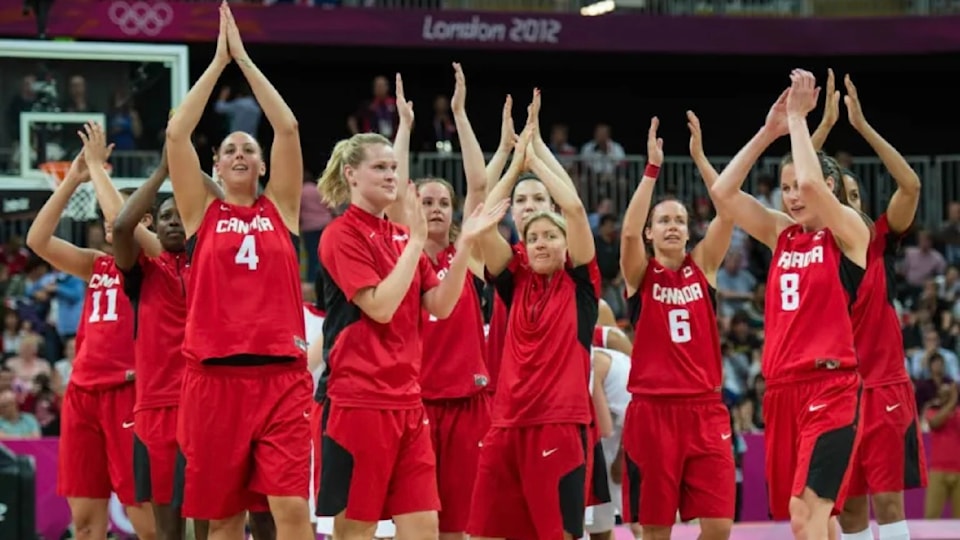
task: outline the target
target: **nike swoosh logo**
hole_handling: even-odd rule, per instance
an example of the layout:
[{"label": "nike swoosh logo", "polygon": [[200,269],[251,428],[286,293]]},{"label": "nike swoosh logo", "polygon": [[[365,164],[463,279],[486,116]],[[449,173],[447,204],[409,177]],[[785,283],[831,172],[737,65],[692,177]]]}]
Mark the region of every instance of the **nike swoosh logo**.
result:
[{"label": "nike swoosh logo", "polygon": [[721,436],[722,440],[727,440],[731,438],[732,434],[730,433],[726,433]]},{"label": "nike swoosh logo", "polygon": [[890,406],[885,406],[886,412],[890,412],[900,407],[900,404],[898,403],[897,404]]},{"label": "nike swoosh logo", "polygon": [[665,270],[662,268],[655,268],[654,271],[656,273],[661,273]]},{"label": "nike swoosh logo", "polygon": [[826,404],[822,404],[818,405],[813,405],[809,406],[809,412],[813,412],[817,411],[826,407]]},{"label": "nike swoosh logo", "polygon": [[555,448],[554,449],[542,451],[542,457],[547,457],[554,453],[559,449]]},{"label": "nike swoosh logo", "polygon": [[135,424],[135,422],[123,422],[122,424],[122,428],[124,429],[128,429],[134,426]]}]

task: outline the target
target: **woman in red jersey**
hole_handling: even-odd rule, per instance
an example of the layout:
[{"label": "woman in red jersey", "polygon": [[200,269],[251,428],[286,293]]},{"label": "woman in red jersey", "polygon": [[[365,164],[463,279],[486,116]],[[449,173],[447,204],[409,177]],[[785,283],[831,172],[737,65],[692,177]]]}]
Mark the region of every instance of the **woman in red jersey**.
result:
[{"label": "woman in red jersey", "polygon": [[[183,349],[187,362],[179,410],[178,439],[184,459],[183,516],[210,520],[209,539],[236,538],[243,533],[246,509],[260,506],[266,497],[280,539],[314,539],[308,512],[310,441],[309,415],[311,380],[306,370],[304,328],[296,240],[302,176],[302,160],[297,120],[282,98],[247,55],[229,6],[222,4],[216,56],[169,121],[166,135],[171,180],[186,235],[192,276],[187,285],[187,321]],[[266,171],[261,146],[246,133],[231,133],[219,146],[215,175],[223,182],[223,201],[208,192],[190,138],[221,72],[235,60],[274,130],[270,180],[262,196],[257,194],[258,180]]]},{"label": "woman in red jersey", "polygon": [[[479,455],[479,444],[490,425],[490,405],[487,390],[489,375],[484,360],[483,320],[480,298],[484,286],[482,264],[473,264],[477,259],[471,259],[470,270],[466,276],[459,300],[448,318],[441,321],[425,311],[422,326],[423,356],[420,383],[424,403],[431,426],[431,435],[437,460],[437,480],[441,506],[439,517],[439,538],[452,540],[465,537],[475,476],[464,471],[475,471]],[[429,178],[416,183],[427,219],[428,231],[424,250],[438,279],[445,279],[456,252],[456,241],[459,231],[452,221],[457,199],[452,185],[443,179]],[[451,104],[460,144],[465,174],[476,180],[468,182],[467,206],[474,207],[484,199],[485,167],[483,154],[465,110],[466,84],[461,65],[454,63],[456,85]]]},{"label": "woman in red jersey", "polygon": [[[819,90],[811,73],[795,69],[791,74],[791,84],[772,107],[763,128],[730,163],[710,190],[716,202],[734,216],[738,225],[774,251],[768,279],[765,314],[765,344],[762,369],[767,385],[763,409],[765,426],[766,466],[771,514],[776,519],[789,519],[796,538],[827,539],[830,514],[844,504],[848,482],[849,465],[857,444],[861,386],[849,312],[865,271],[870,231],[859,213],[843,203],[842,177],[834,161],[819,158],[812,145],[805,115],[815,107]],[[789,132],[792,154],[781,164],[781,188],[786,214],[768,209],[739,188],[757,157],[776,139]]]},{"label": "woman in red jersey", "polygon": [[[534,128],[528,123],[515,151],[514,161],[538,176],[565,216],[548,211],[532,213],[520,224],[524,246],[511,247],[495,230],[484,235],[481,245],[485,264],[508,311],[509,319],[498,391],[494,398],[491,430],[483,440],[468,530],[472,538],[579,538],[583,533],[587,462],[587,432],[593,417],[589,390],[590,346],[598,309],[599,277],[593,240],[585,210],[575,190],[551,170],[529,146]],[[488,205],[507,196],[513,190],[519,167],[513,167],[487,196]]]},{"label": "woman in red jersey", "polygon": [[[678,509],[683,521],[699,518],[702,540],[726,540],[731,533],[736,501],[735,465],[731,451],[729,414],[721,396],[723,362],[721,357],[715,303],[716,275],[730,243],[734,222],[722,209],[708,227],[705,238],[689,253],[685,250],[689,236],[687,211],[679,201],[668,199],[651,207],[651,200],[663,157],[662,140],[657,138],[658,119],[652,119],[648,135],[648,164],[623,220],[620,262],[634,325],[644,336],[633,347],[628,389],[633,397],[626,414],[623,439],[626,462],[623,489],[625,521],[641,523],[645,540],[669,540]],[[708,189],[718,176],[703,154],[699,119],[688,111],[691,153]],[[645,241],[650,242],[653,257],[648,257]]]},{"label": "woman in red jersey", "polygon": [[[859,370],[864,382],[862,442],[853,464],[847,502],[839,519],[845,540],[872,540],[866,494],[871,495],[881,540],[901,540],[910,537],[904,510],[903,490],[926,486],[926,467],[913,386],[903,361],[904,347],[899,318],[893,304],[894,262],[902,237],[914,222],[920,195],[920,180],[903,156],[868,123],[861,108],[856,87],[848,74],[844,80],[847,94],[844,98],[850,123],[878,155],[898,185],[885,211],[873,225],[872,237],[867,256],[867,270],[852,312],[855,344],[860,361]],[[814,146],[820,148],[839,117],[840,92],[835,90],[834,73],[829,70],[823,120],[812,137]],[[860,184],[850,171],[843,171],[843,182],[848,204],[862,212]]]},{"label": "woman in red jersey", "polygon": [[[318,389],[317,399],[322,402],[320,483],[317,510],[319,516],[333,516],[335,536],[342,540],[372,537],[379,519],[393,518],[399,537],[436,535],[439,505],[436,461],[430,437],[430,420],[424,408],[420,386],[422,309],[440,319],[448,317],[459,303],[466,278],[470,251],[477,236],[484,230],[494,228],[506,211],[507,201],[477,207],[465,223],[444,279],[439,281],[430,260],[423,252],[429,230],[417,190],[405,189],[404,199],[398,201],[398,182],[408,182],[408,136],[399,136],[395,146],[378,134],[359,134],[336,144],[318,186],[325,201],[332,206],[349,203],[347,210],[326,229],[320,244],[320,258],[327,315],[323,329],[328,370]],[[408,133],[413,119],[412,106],[404,97],[401,78],[397,78],[397,105],[401,120],[400,133]],[[399,202],[409,229],[385,219],[386,209]]]},{"label": "woman in red jersey", "polygon": [[[76,340],[76,354],[72,376],[62,403],[57,492],[68,500],[78,538],[91,539],[104,538],[109,525],[108,507],[111,491],[117,494],[140,537],[154,538],[154,523],[149,506],[137,504],[133,475],[134,377],[133,332],[134,319],[129,300],[123,292],[123,278],[112,256],[99,250],[81,248],[53,236],[62,212],[79,184],[91,178],[88,166],[102,168],[110,153],[110,147],[101,147],[85,146],[83,153],[75,159],[65,178],[40,210],[28,233],[27,244],[34,252],[59,270],[84,279],[88,284]],[[112,242],[112,223],[124,201],[105,174],[93,178],[97,199],[105,219],[106,242]],[[136,233],[148,253],[159,254],[159,243],[145,227],[138,225]],[[85,137],[103,128],[88,124],[82,133]]]}]

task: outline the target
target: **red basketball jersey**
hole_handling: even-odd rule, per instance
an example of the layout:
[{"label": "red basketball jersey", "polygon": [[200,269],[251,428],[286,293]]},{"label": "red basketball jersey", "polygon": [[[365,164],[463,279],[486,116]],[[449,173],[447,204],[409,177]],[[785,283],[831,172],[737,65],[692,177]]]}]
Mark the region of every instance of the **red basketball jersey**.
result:
[{"label": "red basketball jersey", "polygon": [[304,326],[298,254],[294,246],[295,238],[286,227],[277,208],[266,196],[260,196],[250,208],[216,200],[209,205],[198,230],[188,242],[191,270],[187,299],[188,310],[184,347],[184,352],[188,360],[197,362],[237,356],[273,357],[279,360],[293,358],[305,364]]},{"label": "red basketball jersey", "polygon": [[765,301],[765,341],[762,365],[762,372],[767,380],[781,379],[812,372],[818,369],[855,369],[857,364],[850,310],[865,271],[843,255],[832,234],[828,229],[805,232],[801,225],[793,225],[781,232],[774,252],[768,277]]},{"label": "red basketball jersey", "polygon": [[525,250],[516,250],[508,267],[495,278],[496,287],[508,310],[508,324],[500,374],[499,388],[494,398],[491,424],[496,427],[511,427],[559,423],[591,424],[593,416],[589,390],[590,346],[598,312],[600,278],[596,260],[577,267],[568,266],[548,278],[533,272],[527,264]]},{"label": "red basketball jersey", "polygon": [[893,304],[896,294],[894,265],[900,240],[899,234],[890,230],[885,213],[874,224],[874,232],[868,252],[868,266],[852,311],[852,317],[856,350],[860,360],[859,369],[866,386],[878,386],[909,381],[909,376],[905,368],[903,336],[899,318]]},{"label": "red basketball jersey", "polygon": [[714,299],[715,292],[704,275],[688,254],[679,268],[675,271],[665,267],[655,259],[650,260],[639,289],[629,300],[636,328],[641,331],[643,337],[634,343],[628,388],[631,394],[673,396],[699,395],[718,392],[722,384],[722,363]]},{"label": "red basketball jersey", "polygon": [[137,395],[135,410],[172,406],[178,404],[185,362],[183,347],[187,313],[186,298],[189,268],[186,263],[186,253],[172,253],[164,251],[154,259],[141,254],[136,265],[124,275],[124,289],[132,304],[135,316],[136,389]]},{"label": "red basketball jersey", "polygon": [[[452,399],[468,397],[484,390],[490,381],[483,354],[484,348],[483,320],[480,302],[482,283],[468,272],[459,300],[448,318],[440,321],[423,309],[422,333],[423,355],[420,382],[423,399]],[[437,255],[437,262],[430,261],[434,272],[441,281],[449,270],[450,264],[455,254],[455,247],[451,245]]]},{"label": "red basketball jersey", "polygon": [[104,255],[94,260],[93,271],[85,293],[83,310],[75,341],[76,351],[70,383],[82,388],[93,389],[109,388],[133,380],[135,367],[134,352],[134,314],[129,300],[123,290],[123,278],[112,256]]},{"label": "red basketball jersey", "polygon": [[324,322],[324,348],[327,358],[327,366],[317,393],[318,398],[327,397],[341,406],[390,409],[408,409],[422,406],[420,380],[423,352],[421,337],[422,327],[422,295],[440,284],[427,256],[421,252],[417,268],[404,296],[389,322],[382,324],[371,318],[353,301],[360,291],[378,286],[394,269],[409,240],[408,229],[352,205],[325,229],[319,248],[327,316]]}]

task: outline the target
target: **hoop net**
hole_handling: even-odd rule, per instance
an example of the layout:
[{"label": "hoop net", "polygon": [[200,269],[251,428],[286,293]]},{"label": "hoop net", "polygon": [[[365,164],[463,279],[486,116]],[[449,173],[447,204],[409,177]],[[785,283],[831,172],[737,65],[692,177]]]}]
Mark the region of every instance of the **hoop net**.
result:
[{"label": "hoop net", "polygon": [[[98,218],[97,209],[97,202],[94,188],[91,181],[80,184],[70,199],[62,215],[75,221],[90,221]],[[54,161],[40,164],[39,168],[45,175],[52,190],[56,189],[66,177],[72,163],[68,161]],[[108,164],[103,164],[108,174],[113,168]]]}]

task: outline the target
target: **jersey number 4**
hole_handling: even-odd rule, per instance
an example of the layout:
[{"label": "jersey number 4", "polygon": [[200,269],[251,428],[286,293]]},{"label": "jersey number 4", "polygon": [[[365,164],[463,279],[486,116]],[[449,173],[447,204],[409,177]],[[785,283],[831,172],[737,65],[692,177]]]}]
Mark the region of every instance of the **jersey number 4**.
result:
[{"label": "jersey number 4", "polygon": [[[106,322],[118,321],[117,305],[118,293],[118,289],[112,288],[93,291],[91,299],[91,313],[88,322],[93,323],[104,321]],[[106,300],[104,303],[104,296]]]},{"label": "jersey number 4", "polygon": [[781,311],[796,311],[799,307],[800,302],[799,283],[799,275],[795,273],[787,273],[781,275],[779,280],[781,301]]},{"label": "jersey number 4", "polygon": [[245,235],[237,252],[235,258],[235,263],[239,265],[245,265],[250,270],[256,270],[258,266],[259,260],[257,253],[255,236],[251,235]]}]

